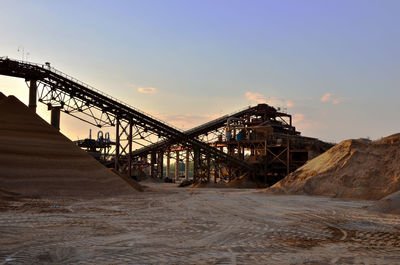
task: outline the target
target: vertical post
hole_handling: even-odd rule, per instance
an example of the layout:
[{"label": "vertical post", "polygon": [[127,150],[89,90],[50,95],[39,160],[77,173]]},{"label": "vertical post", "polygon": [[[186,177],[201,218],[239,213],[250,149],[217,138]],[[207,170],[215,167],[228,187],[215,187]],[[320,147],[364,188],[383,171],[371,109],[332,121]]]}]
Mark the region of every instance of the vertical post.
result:
[{"label": "vertical post", "polygon": [[167,151],[167,158],[166,173],[166,177],[169,178],[170,166],[170,151]]},{"label": "vertical post", "polygon": [[155,178],[153,177],[155,177],[155,173],[154,170],[155,172],[156,156],[156,152],[154,151],[150,153],[151,158],[150,159],[150,171],[151,171],[150,173],[151,177]]},{"label": "vertical post", "polygon": [[188,180],[189,174],[189,162],[190,150],[188,149],[187,148],[186,153],[185,169],[185,179]]},{"label": "vertical post", "polygon": [[176,156],[175,171],[175,181],[178,180],[179,174],[179,151],[176,151]]},{"label": "vertical post", "polygon": [[132,120],[129,121],[129,125],[128,146],[128,177],[131,178],[132,176],[132,139],[132,130],[133,124]]},{"label": "vertical post", "polygon": [[287,162],[286,160],[287,166],[287,176],[290,172],[290,144],[289,135],[287,138]]},{"label": "vertical post", "polygon": [[200,158],[200,150],[198,148],[194,147],[193,148],[194,155],[193,172],[193,181],[196,182],[198,177],[199,172]]},{"label": "vertical post", "polygon": [[32,111],[36,112],[37,103],[36,105],[37,97],[37,80],[33,79],[31,81],[30,79],[29,92],[29,107]]},{"label": "vertical post", "polygon": [[207,183],[211,182],[210,181],[211,165],[211,158],[209,154],[208,153],[206,158],[207,162],[207,172],[206,170],[207,178]]},{"label": "vertical post", "polygon": [[157,165],[158,177],[161,179],[163,179],[163,161],[164,155],[163,151],[161,151],[158,153],[158,157],[157,160],[158,158]]},{"label": "vertical post", "polygon": [[116,120],[116,141],[115,158],[115,170],[119,170],[119,155],[120,139],[120,135],[119,133],[120,121],[118,117]]},{"label": "vertical post", "polygon": [[218,165],[215,159],[214,160],[214,183],[217,183],[217,177],[219,177],[219,172],[220,170]]},{"label": "vertical post", "polygon": [[52,106],[54,107],[51,107],[51,125],[58,130],[60,130],[60,111],[61,107],[55,106],[57,107]]}]

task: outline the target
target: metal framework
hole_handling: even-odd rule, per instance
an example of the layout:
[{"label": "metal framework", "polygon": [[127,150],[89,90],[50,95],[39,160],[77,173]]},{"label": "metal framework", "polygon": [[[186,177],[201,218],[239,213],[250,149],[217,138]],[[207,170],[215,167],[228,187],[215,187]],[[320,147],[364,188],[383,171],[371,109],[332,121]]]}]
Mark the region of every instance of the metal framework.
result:
[{"label": "metal framework", "polygon": [[[292,125],[292,116],[266,104],[259,104],[209,122],[184,132],[188,136],[196,138],[220,151],[247,162],[252,166],[256,176],[266,184],[270,185],[301,166],[308,160],[310,151],[315,143],[322,147],[321,152],[330,147],[317,139],[301,136]],[[208,181],[213,178],[215,182],[218,177],[219,181],[228,180],[238,175],[233,170],[213,161],[206,155],[198,154],[188,146],[178,142],[171,144],[167,139],[145,147],[133,152],[134,158],[146,156],[153,153],[162,154],[167,153],[167,161],[171,158],[168,154],[177,153],[178,157],[174,163],[179,164],[179,153],[185,150],[191,154],[185,163],[187,169],[189,162],[193,162],[194,181]],[[178,172],[175,172],[174,178],[179,178]],[[188,178],[188,171],[185,169],[185,177]],[[243,134],[241,138],[237,138],[239,134]]]},{"label": "metal framework", "polygon": [[48,63],[44,65],[0,57],[0,74],[3,75],[24,78],[29,85],[29,107],[35,111],[37,96],[39,101],[47,105],[49,109],[58,108],[63,112],[97,127],[116,127],[116,143],[114,152],[116,169],[128,172],[130,176],[133,164],[138,164],[139,159],[132,161],[133,150],[164,139],[170,144],[178,143],[182,146],[186,146],[194,150],[193,159],[200,157],[210,157],[215,163],[222,164],[239,172],[251,171],[252,167],[244,161],[214,148],[194,137],[190,136],[150,115],[145,113],[106,94],[86,84],[51,67]]}]

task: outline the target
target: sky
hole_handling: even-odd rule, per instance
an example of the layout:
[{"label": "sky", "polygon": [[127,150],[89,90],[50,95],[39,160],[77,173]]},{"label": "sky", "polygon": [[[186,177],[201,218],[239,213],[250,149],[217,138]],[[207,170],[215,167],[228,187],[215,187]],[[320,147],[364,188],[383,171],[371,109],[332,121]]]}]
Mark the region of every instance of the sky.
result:
[{"label": "sky", "polygon": [[[187,129],[218,117],[258,103],[267,103],[285,110],[294,117],[294,126],[304,135],[332,142],[353,138],[367,137],[374,139],[400,132],[400,2],[396,0],[264,0],[198,0],[186,1],[182,0],[80,1],[46,1],[0,0],[0,55],[40,63],[51,62],[52,66],[121,100],[182,129]],[[73,140],[87,137],[90,126],[63,113],[61,120],[61,131]],[[28,91],[24,80],[0,76],[0,92],[15,95],[27,104]],[[49,113],[46,107],[38,103],[40,115],[49,121]],[[17,52],[23,48],[25,53]]]}]

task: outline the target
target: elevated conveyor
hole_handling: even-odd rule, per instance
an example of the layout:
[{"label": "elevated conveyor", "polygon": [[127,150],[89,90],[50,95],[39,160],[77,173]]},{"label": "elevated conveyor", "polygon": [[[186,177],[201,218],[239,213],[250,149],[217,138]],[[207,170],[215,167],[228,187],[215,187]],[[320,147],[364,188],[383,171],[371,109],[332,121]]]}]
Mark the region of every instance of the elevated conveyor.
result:
[{"label": "elevated conveyor", "polygon": [[[222,122],[222,118],[217,120],[212,124],[206,126],[200,127],[193,132],[188,134],[177,129],[156,118],[120,101],[115,98],[55,69],[48,64],[44,65],[1,57],[0,60],[0,74],[2,75],[23,78],[30,83],[30,107],[35,110],[36,102],[36,94],[39,94],[39,101],[47,104],[50,108],[56,105],[61,108],[62,111],[99,127],[106,126],[115,126],[117,131],[116,134],[116,167],[121,165],[119,159],[128,156],[128,170],[130,170],[133,137],[136,133],[131,130],[134,126],[139,136],[151,132],[152,134],[165,139],[171,143],[178,142],[182,142],[193,147],[215,159],[219,163],[223,163],[230,167],[245,171],[252,169],[250,165],[244,161],[240,159],[227,154],[200,141],[194,137],[198,131],[203,131]],[[121,144],[121,136],[126,134],[128,142],[125,145]],[[39,86],[42,86],[41,93],[37,93]],[[84,114],[85,119],[77,114]]]}]

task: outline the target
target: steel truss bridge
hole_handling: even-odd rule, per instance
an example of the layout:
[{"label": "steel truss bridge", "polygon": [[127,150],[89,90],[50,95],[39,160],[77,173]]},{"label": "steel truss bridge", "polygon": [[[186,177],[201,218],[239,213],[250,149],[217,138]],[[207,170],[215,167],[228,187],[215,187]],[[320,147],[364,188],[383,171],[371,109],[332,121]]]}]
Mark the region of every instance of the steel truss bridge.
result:
[{"label": "steel truss bridge", "polygon": [[[29,88],[29,108],[36,112],[36,101],[47,105],[51,113],[51,124],[59,129],[60,111],[65,113],[97,127],[114,127],[116,135],[116,144],[114,152],[115,168],[121,171],[125,171],[130,176],[134,166],[143,155],[149,153],[136,147],[140,147],[158,151],[160,146],[170,146],[179,144],[180,147],[191,151],[191,158],[194,163],[194,176],[201,180],[209,173],[211,163],[215,167],[223,167],[233,175],[237,175],[247,172],[251,172],[253,168],[246,161],[226,153],[219,149],[210,146],[206,141],[211,131],[217,131],[222,128],[223,123],[228,118],[226,116],[188,131],[183,132],[166,123],[88,85],[74,78],[55,69],[48,64],[40,64],[12,59],[5,57],[0,57],[0,74],[13,77],[24,78]],[[158,163],[155,161],[156,157],[152,155],[151,164],[158,164],[157,170],[162,173],[162,165],[163,157],[158,157]],[[250,108],[236,114],[239,116],[249,112]],[[153,146],[154,142],[160,142]]]}]

